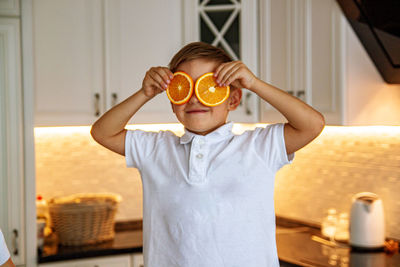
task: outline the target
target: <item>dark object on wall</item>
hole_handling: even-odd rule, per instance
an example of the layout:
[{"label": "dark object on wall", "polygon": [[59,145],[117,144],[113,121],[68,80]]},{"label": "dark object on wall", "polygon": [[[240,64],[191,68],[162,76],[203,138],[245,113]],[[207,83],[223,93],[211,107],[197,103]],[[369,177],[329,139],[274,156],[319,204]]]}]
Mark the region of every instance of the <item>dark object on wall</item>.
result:
[{"label": "dark object on wall", "polygon": [[388,83],[395,84],[400,84],[400,0],[337,0],[346,17],[369,55],[373,61],[384,80]]}]

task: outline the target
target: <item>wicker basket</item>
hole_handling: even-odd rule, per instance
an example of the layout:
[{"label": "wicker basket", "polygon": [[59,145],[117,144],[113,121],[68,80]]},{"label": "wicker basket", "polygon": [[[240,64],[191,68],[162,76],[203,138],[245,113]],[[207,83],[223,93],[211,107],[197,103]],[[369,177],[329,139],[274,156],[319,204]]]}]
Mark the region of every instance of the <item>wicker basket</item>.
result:
[{"label": "wicker basket", "polygon": [[121,200],[121,196],[114,194],[103,194],[77,194],[66,197],[58,198],[54,198],[49,201],[49,211],[52,225],[58,236],[60,244],[73,246],[94,244],[113,239],[115,234],[114,229],[114,220],[118,205]]}]

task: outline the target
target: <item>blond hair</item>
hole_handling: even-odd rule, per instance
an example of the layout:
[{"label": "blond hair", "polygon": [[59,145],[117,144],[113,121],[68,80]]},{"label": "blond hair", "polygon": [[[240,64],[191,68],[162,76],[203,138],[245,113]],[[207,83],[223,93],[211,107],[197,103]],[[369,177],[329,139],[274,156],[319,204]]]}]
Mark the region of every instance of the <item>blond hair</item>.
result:
[{"label": "blond hair", "polygon": [[195,59],[200,59],[198,58],[214,60],[218,62],[223,63],[233,61],[231,57],[222,49],[206,43],[202,42],[194,42],[186,45],[182,48],[174,55],[169,64],[169,67],[172,72],[176,72],[177,68],[181,63]]}]

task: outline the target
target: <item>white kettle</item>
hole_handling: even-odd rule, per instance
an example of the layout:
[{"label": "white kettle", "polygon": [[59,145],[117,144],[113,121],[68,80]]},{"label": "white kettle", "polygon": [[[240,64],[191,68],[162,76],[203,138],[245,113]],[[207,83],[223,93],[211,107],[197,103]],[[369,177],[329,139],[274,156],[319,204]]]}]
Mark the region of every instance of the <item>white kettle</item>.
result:
[{"label": "white kettle", "polygon": [[353,196],[350,217],[350,237],[349,242],[351,246],[362,249],[377,249],[384,246],[385,238],[385,224],[383,206],[382,201],[376,194],[368,192],[362,192]]}]

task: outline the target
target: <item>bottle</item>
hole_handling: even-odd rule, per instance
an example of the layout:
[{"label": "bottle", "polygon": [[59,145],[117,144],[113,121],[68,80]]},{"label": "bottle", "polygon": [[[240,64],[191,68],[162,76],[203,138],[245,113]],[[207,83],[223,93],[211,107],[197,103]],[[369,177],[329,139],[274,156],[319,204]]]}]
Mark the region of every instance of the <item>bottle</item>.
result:
[{"label": "bottle", "polygon": [[42,253],[44,244],[45,232],[46,225],[48,224],[48,218],[49,220],[48,211],[48,206],[46,200],[40,195],[38,195],[36,199],[36,205],[37,217],[36,221],[37,227],[37,246],[39,254]]},{"label": "bottle", "polygon": [[328,208],[327,214],[323,220],[321,225],[321,229],[322,235],[332,240],[335,236],[336,229],[337,223],[338,222],[336,209],[332,208],[330,208],[329,210]]},{"label": "bottle", "polygon": [[41,218],[47,220],[48,218],[48,208],[47,201],[40,195],[38,195],[36,199],[36,203],[37,219]]}]

